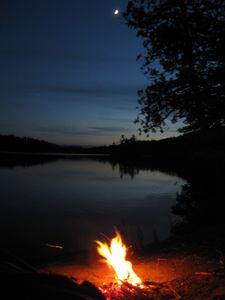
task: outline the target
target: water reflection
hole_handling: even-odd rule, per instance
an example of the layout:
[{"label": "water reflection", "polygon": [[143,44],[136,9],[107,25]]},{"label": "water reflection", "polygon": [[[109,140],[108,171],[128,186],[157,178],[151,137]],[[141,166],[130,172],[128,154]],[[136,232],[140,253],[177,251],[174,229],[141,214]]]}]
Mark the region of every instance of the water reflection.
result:
[{"label": "water reflection", "polygon": [[1,247],[27,259],[47,258],[53,254],[53,250],[46,247],[46,243],[55,244],[60,244],[64,246],[64,252],[83,251],[92,251],[94,240],[99,238],[99,233],[113,235],[113,226],[117,226],[125,237],[125,241],[139,247],[156,239],[163,239],[169,236],[173,218],[170,213],[171,207],[175,202],[176,193],[185,181],[167,171],[161,172],[155,167],[140,161],[140,167],[136,164],[115,161],[111,158],[107,157],[41,157],[40,165],[36,156],[21,157],[22,162],[15,158],[15,165],[11,159],[8,166],[6,159],[0,170],[1,183],[0,222]]},{"label": "water reflection", "polygon": [[176,203],[172,208],[172,213],[180,217],[180,221],[172,227],[172,231],[176,236],[183,237],[186,241],[197,242],[198,244],[203,243],[209,247],[225,252],[224,230],[225,220],[224,204],[225,194],[225,170],[223,165],[216,165],[212,167],[206,165],[199,168],[192,169],[192,173],[187,174],[188,183],[184,184],[181,190],[177,195]]}]

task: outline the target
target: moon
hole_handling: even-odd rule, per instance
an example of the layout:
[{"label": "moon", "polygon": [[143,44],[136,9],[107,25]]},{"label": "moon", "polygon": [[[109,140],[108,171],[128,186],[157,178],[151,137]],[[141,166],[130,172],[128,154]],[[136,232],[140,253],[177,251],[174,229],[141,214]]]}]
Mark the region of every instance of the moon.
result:
[{"label": "moon", "polygon": [[117,9],[114,10],[114,15],[118,15],[119,14],[119,10]]}]

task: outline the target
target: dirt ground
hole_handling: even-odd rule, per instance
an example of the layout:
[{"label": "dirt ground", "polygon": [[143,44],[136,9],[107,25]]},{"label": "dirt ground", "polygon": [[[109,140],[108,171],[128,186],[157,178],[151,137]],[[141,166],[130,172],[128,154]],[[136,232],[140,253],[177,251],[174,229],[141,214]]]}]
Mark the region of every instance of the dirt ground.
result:
[{"label": "dirt ground", "polygon": [[[224,267],[219,259],[210,259],[206,257],[194,254],[164,254],[158,255],[146,255],[131,259],[134,269],[137,274],[148,287],[151,286],[154,291],[149,298],[136,297],[135,299],[171,299],[198,300],[202,299],[207,300],[214,300],[225,299],[225,276]],[[58,274],[76,278],[79,283],[85,280],[89,281],[98,287],[108,286],[114,282],[114,272],[105,264],[99,261],[99,257],[92,257],[92,259],[87,259],[84,257],[69,257],[69,258],[40,267],[40,271]],[[127,299],[126,298],[118,298],[120,299]],[[118,299],[116,297],[112,299]]]}]

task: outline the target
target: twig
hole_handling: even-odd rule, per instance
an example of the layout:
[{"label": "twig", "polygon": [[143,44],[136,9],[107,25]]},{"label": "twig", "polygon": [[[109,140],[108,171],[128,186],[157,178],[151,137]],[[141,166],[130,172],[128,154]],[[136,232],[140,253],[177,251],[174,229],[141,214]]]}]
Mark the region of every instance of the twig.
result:
[{"label": "twig", "polygon": [[211,272],[195,272],[195,275],[206,276],[210,276],[214,274]]},{"label": "twig", "polygon": [[175,300],[181,300],[182,298],[181,297],[174,288],[173,288],[168,284],[167,283],[167,288],[172,292],[175,298]]},{"label": "twig", "polygon": [[47,243],[46,246],[50,248],[61,249],[59,250],[63,249],[63,246],[59,245],[58,245]]}]

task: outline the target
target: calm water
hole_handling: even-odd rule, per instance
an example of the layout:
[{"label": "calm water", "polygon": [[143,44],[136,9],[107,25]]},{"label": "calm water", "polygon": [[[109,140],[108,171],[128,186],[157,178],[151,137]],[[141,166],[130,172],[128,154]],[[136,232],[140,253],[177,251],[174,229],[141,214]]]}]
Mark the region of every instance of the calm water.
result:
[{"label": "calm water", "polygon": [[93,245],[93,240],[101,238],[101,233],[112,236],[114,225],[121,231],[128,243],[139,246],[151,242],[154,236],[163,239],[168,237],[174,217],[170,214],[170,209],[175,201],[176,193],[184,182],[177,177],[157,171],[143,170],[135,170],[136,174],[133,178],[128,174],[122,174],[118,164],[113,166],[108,162],[102,162],[95,159],[82,159],[62,159],[43,164],[26,167],[18,165],[12,168],[0,167],[1,192],[0,207],[0,247],[26,259],[35,259],[53,255],[59,250],[51,249],[46,246],[47,243],[64,245],[64,252],[89,250]]}]

